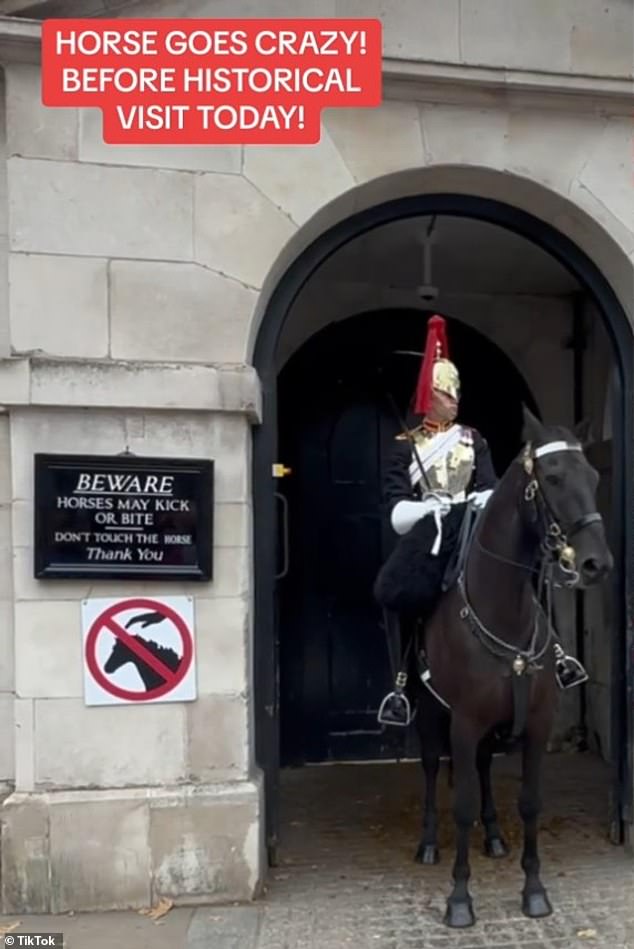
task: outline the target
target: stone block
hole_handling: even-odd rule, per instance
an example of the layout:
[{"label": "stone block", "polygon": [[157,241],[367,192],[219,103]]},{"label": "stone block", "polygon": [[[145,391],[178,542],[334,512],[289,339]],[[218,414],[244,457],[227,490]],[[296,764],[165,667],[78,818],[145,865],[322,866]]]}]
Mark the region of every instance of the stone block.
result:
[{"label": "stone block", "polygon": [[29,362],[25,359],[16,359],[9,358],[0,360],[0,405],[24,405],[30,402],[30,385],[31,379]]},{"label": "stone block", "polygon": [[11,448],[10,417],[8,413],[0,413],[0,505],[9,504],[12,499],[11,470]]},{"label": "stone block", "polygon": [[232,277],[252,287],[259,288],[279,252],[296,231],[296,226],[284,212],[250,182],[240,176],[203,174],[197,177],[195,184],[195,259],[215,271]]},{"label": "stone block", "polygon": [[41,351],[48,354],[75,357],[105,357],[108,353],[108,310],[107,261],[102,259],[24,254],[11,254],[9,258],[9,280],[11,343],[13,350],[19,352]]},{"label": "stone block", "polygon": [[431,164],[456,164],[479,165],[496,168],[503,168],[506,160],[506,142],[508,115],[506,110],[488,109],[436,104],[421,106],[421,124],[427,162]]},{"label": "stone block", "polygon": [[546,110],[521,109],[510,114],[508,121],[508,141],[506,159],[506,169],[531,178],[536,178],[544,184],[567,195],[571,185],[591,156],[604,131],[605,121],[593,114],[570,114],[563,122],[561,114]]},{"label": "stone block", "polygon": [[244,697],[237,695],[199,695],[199,699],[188,707],[188,730],[189,736],[188,759],[188,778],[193,782],[213,783],[247,777],[249,762],[248,708]]},{"label": "stone block", "polygon": [[[304,148],[293,146],[262,147],[258,146],[245,147],[244,174],[258,189],[300,226],[326,204],[354,186],[354,180],[327,131],[322,127],[321,140],[317,145]],[[328,168],[328,174],[324,175],[324,168]],[[307,182],[311,183],[311,187],[306,187]]]},{"label": "stone block", "polygon": [[0,507],[0,600],[13,598],[14,590],[12,557],[13,559],[11,524],[11,510],[7,505]]},{"label": "stone block", "polygon": [[[14,604],[12,599],[0,599],[0,692],[13,692],[15,680],[14,647]],[[11,722],[11,732],[13,727]]]},{"label": "stone block", "polygon": [[186,795],[184,800],[165,798],[150,801],[150,843],[152,855],[153,898],[167,897],[177,898],[180,903],[209,903],[251,900],[255,894],[262,865],[259,822],[261,818],[261,808],[251,785],[239,784],[235,793],[223,793],[221,789]]},{"label": "stone block", "polygon": [[250,559],[250,550],[246,548],[214,548],[214,577],[210,589],[210,597],[241,597],[249,593],[250,573],[249,567]]},{"label": "stone block", "polygon": [[570,39],[570,68],[573,73],[585,75],[632,77],[634,58],[634,6],[630,3],[617,0],[597,4],[594,0],[568,0]]},{"label": "stone block", "polygon": [[212,272],[196,264],[120,261],[114,261],[110,270],[112,353],[113,358],[149,360],[173,360],[218,363],[237,363],[245,361],[249,325],[257,295],[236,281]]},{"label": "stone block", "polygon": [[61,913],[80,908],[85,911],[136,909],[150,905],[149,815],[147,801],[143,799],[109,798],[105,793],[95,800],[93,795],[83,802],[77,795],[50,808],[50,871],[51,913]]},{"label": "stone block", "polygon": [[[10,336],[9,305],[8,259],[9,240],[7,235],[8,225],[5,214],[0,210],[0,359],[8,358],[11,354]],[[0,170],[0,182],[4,177]],[[0,156],[0,167],[3,161]],[[8,206],[5,199],[4,207]],[[0,201],[4,200],[0,194]]]},{"label": "stone block", "polygon": [[251,538],[251,509],[247,503],[217,503],[214,510],[215,533],[215,544],[219,547],[226,547],[247,546]]},{"label": "stone block", "polygon": [[[200,364],[174,364],[126,361],[82,361],[33,359],[29,400],[35,405],[111,409],[159,409],[177,411],[213,411],[243,413],[255,422],[261,418],[261,390],[255,370],[251,367],[224,368]],[[0,362],[0,387],[2,383],[2,366]]]},{"label": "stone block", "polygon": [[463,62],[470,64],[561,72],[570,71],[570,30],[574,21],[573,0],[565,0],[555,5],[544,0],[466,0],[461,1],[460,37]]},{"label": "stone block", "polygon": [[186,710],[182,703],[150,704],[141,708],[128,705],[87,708],[81,699],[36,699],[35,704],[35,779],[37,785],[52,787],[114,787],[170,784],[182,780],[185,772],[185,730]]},{"label": "stone block", "polygon": [[75,160],[77,156],[78,134],[78,111],[73,108],[48,108],[41,103],[41,71],[39,65],[15,62],[9,62],[4,67],[6,90],[6,116],[7,154],[48,159]]},{"label": "stone block", "polygon": [[79,160],[83,162],[96,162],[108,165],[137,166],[199,172],[239,173],[241,168],[241,148],[237,146],[163,146],[109,145],[103,141],[102,112],[96,109],[82,109],[79,118]]},{"label": "stone block", "polygon": [[17,251],[95,256],[155,259],[190,260],[192,256],[192,174],[171,171],[25,159],[14,157],[8,160],[11,249]]},{"label": "stone block", "polygon": [[[246,597],[218,597],[213,599],[196,599],[195,606],[197,673],[199,696],[223,693],[239,693],[247,690],[247,657],[248,601]],[[212,730],[216,735],[215,725]]]},{"label": "stone block", "polygon": [[21,699],[16,697],[14,703],[14,736],[15,758],[15,778],[17,791],[31,791],[34,786],[34,702],[30,699]]},{"label": "stone block", "polygon": [[630,234],[634,233],[634,203],[632,199],[632,132],[631,117],[613,117],[608,120],[601,135],[597,134],[595,143],[588,143],[588,154],[586,163],[577,178],[579,187],[574,189],[574,200],[581,201],[584,191],[589,192],[593,199],[607,209],[627,230]]},{"label": "stone block", "polygon": [[425,160],[418,107],[412,103],[400,103],[387,100],[379,107],[370,109],[354,108],[323,110],[322,122],[338,150],[345,164],[357,182],[361,183],[392,172],[423,165]]},{"label": "stone block", "polygon": [[[83,694],[83,668],[80,603],[68,600],[60,601],[41,600],[29,602],[16,602],[15,607],[15,666],[16,694],[21,698],[81,698]],[[46,588],[40,592],[45,596]]]},{"label": "stone block", "polygon": [[187,785],[177,788],[61,791],[29,794],[13,793],[4,803],[2,811],[2,912],[9,914],[81,912],[146,908],[169,895],[181,904],[253,899],[264,867],[261,824],[262,786],[244,782],[232,785],[205,787]]},{"label": "stone block", "polygon": [[0,734],[0,782],[13,782],[15,777],[15,760],[14,737],[15,732],[14,721],[14,695],[10,693],[0,693],[0,721],[1,725]]},{"label": "stone block", "polygon": [[422,3],[418,0],[336,0],[336,17],[350,17],[381,18],[383,26],[383,57],[430,61],[455,62],[460,61],[459,30],[459,0],[426,0]]},{"label": "stone block", "polygon": [[32,799],[27,795],[15,793],[4,801],[1,812],[2,828],[0,855],[1,871],[2,912],[7,914],[36,913],[46,913],[50,911],[51,889],[49,879],[49,816],[47,807],[41,799]]}]

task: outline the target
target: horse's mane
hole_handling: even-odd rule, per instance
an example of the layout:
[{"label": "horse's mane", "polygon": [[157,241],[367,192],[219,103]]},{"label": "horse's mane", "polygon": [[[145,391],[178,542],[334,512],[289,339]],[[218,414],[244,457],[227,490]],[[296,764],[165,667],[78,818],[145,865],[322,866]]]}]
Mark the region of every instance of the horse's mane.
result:
[{"label": "horse's mane", "polygon": [[[137,634],[132,638],[144,644],[153,655],[157,658],[165,661],[165,657],[169,657],[179,661],[181,657],[170,647],[163,646],[152,640],[148,640]],[[167,666],[170,663],[166,662]]]}]

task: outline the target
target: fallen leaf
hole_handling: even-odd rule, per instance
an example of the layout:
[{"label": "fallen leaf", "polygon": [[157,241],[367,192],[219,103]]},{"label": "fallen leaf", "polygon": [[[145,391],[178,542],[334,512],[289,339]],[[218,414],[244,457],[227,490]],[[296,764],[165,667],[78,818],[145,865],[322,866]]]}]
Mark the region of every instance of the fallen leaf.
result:
[{"label": "fallen leaf", "polygon": [[597,931],[594,929],[585,929],[577,931],[577,936],[582,939],[591,939],[597,937]]},{"label": "fallen leaf", "polygon": [[138,911],[140,915],[146,916],[156,922],[168,913],[173,908],[174,904],[172,900],[163,897],[156,906],[150,909],[143,909]]},{"label": "fallen leaf", "polygon": [[13,931],[17,928],[22,925],[21,921],[17,921],[7,926],[0,926],[0,934],[4,934],[9,933]]}]

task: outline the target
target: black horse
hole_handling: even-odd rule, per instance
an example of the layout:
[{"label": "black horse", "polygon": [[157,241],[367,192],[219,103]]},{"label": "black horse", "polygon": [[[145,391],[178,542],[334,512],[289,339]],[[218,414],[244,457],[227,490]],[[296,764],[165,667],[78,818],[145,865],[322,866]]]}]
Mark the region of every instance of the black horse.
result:
[{"label": "black horse", "polygon": [[504,856],[508,851],[499,829],[491,789],[490,770],[494,743],[501,734],[521,742],[523,758],[522,784],[518,804],[524,827],[524,845],[521,863],[525,876],[522,905],[523,914],[536,919],[553,912],[540,878],[537,823],[540,810],[540,772],[555,713],[557,699],[553,631],[548,605],[553,584],[583,589],[600,582],[613,566],[602,521],[595,507],[598,475],[585,458],[579,437],[562,427],[546,427],[524,409],[524,450],[503,476],[478,521],[457,581],[451,585],[425,623],[423,658],[433,688],[450,710],[450,715],[427,690],[417,695],[418,713],[416,717],[426,781],[423,833],[417,856],[424,864],[437,861],[436,782],[443,743],[443,730],[447,731],[453,767],[456,844],[452,891],[448,899],[445,923],[458,929],[476,923],[468,887],[470,832],[480,811],[485,830],[485,851],[491,856]]}]

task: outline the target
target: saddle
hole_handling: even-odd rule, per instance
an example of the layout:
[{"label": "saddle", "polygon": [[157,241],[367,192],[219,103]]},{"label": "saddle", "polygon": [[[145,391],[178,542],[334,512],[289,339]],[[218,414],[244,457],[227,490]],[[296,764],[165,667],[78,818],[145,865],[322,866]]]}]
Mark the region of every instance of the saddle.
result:
[{"label": "saddle", "polygon": [[[425,675],[424,646],[413,641],[417,636],[417,625],[415,625],[406,644],[402,643],[399,613],[415,611],[428,617],[432,614],[442,594],[451,588],[461,572],[481,510],[474,507],[471,501],[452,510],[447,517],[460,512],[460,518],[454,515],[451,533],[452,543],[443,542],[444,557],[431,559],[427,553],[425,565],[421,564],[416,549],[422,538],[414,532],[418,524],[402,539],[409,538],[409,543],[396,548],[377,578],[374,596],[388,601],[389,606],[384,604],[384,626],[395,689],[384,697],[376,718],[380,724],[407,727],[414,717],[409,699],[406,694],[408,657],[413,646],[416,651],[416,664],[424,684],[436,695]],[[430,576],[418,583],[415,574],[415,566],[425,566],[431,562],[433,566],[433,586]],[[389,571],[394,571],[399,563],[409,567],[399,581]]]}]

